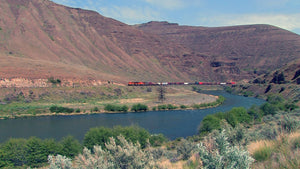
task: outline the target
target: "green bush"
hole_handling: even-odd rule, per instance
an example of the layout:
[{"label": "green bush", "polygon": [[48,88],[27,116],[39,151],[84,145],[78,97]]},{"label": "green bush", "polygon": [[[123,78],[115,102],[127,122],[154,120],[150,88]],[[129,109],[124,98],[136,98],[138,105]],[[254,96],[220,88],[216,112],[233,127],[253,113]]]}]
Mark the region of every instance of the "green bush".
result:
[{"label": "green bush", "polygon": [[171,105],[173,104],[168,104],[167,107],[168,110],[172,110],[177,109],[177,106]]},{"label": "green bush", "polygon": [[72,158],[73,158],[81,152],[82,148],[82,147],[78,140],[77,140],[72,136],[68,136],[66,137],[65,137],[60,141],[61,149],[59,154]]},{"label": "green bush", "polygon": [[140,104],[136,104],[132,106],[131,111],[137,112],[142,111],[147,111],[148,110],[148,106],[143,104],[138,103]]},{"label": "green bush", "polygon": [[117,112],[117,111],[120,112],[127,112],[129,108],[127,107],[129,106],[123,105],[119,105],[107,104],[106,106],[105,104],[104,110],[108,111]]},{"label": "green bush", "polygon": [[250,116],[256,121],[261,121],[261,120],[263,116],[263,112],[261,111],[259,107],[254,105],[255,106],[251,106],[251,108],[247,111]]},{"label": "green bush", "polygon": [[259,162],[268,160],[271,156],[273,150],[272,148],[268,146],[263,146],[265,147],[260,148],[253,153],[253,157],[256,161],[260,161]]},{"label": "green bush", "polygon": [[167,105],[158,105],[158,110],[166,110],[167,109]]},{"label": "green bush", "polygon": [[73,138],[69,137],[65,138],[60,142],[56,142],[54,139],[50,139],[42,140],[36,137],[32,137],[28,139],[11,139],[1,144],[0,149],[0,168],[4,167],[13,168],[18,168],[22,166],[38,167],[42,167],[47,161],[48,155],[53,154],[51,155],[63,154],[69,157],[73,157],[79,153],[81,149],[81,146],[79,142]]},{"label": "green bush", "polygon": [[234,108],[231,110],[225,113],[220,112],[218,113],[205,116],[201,123],[198,131],[200,134],[203,133],[211,132],[211,131],[220,129],[221,128],[220,123],[222,119],[224,119],[233,127],[237,126],[240,123],[250,123],[252,120],[251,116],[247,113],[246,109],[242,107],[237,107],[239,108]]},{"label": "green bush", "polygon": [[292,140],[292,148],[296,149],[300,149],[300,137],[296,137],[296,138]]},{"label": "green bush", "polygon": [[181,105],[180,108],[183,109],[185,109],[189,107],[185,105]]},{"label": "green bush", "polygon": [[113,128],[107,128],[103,127],[93,128],[91,129],[85,134],[83,142],[84,146],[88,148],[88,149],[92,149],[94,145],[100,145],[101,147],[105,147],[105,143],[108,142],[110,137],[116,137],[120,135],[124,136],[127,140],[132,142],[134,143],[138,142],[140,143],[142,147],[146,147],[147,139],[150,139],[150,133],[146,130],[142,128],[135,126],[125,127],[117,126]]},{"label": "green bush", "polygon": [[150,139],[149,140],[149,141],[151,145],[157,147],[155,146],[160,146],[164,143],[168,141],[168,139],[162,134],[154,134],[156,135],[151,135]]},{"label": "green bush", "polygon": [[93,110],[93,111],[98,112],[99,110],[99,108],[98,107],[94,107]]},{"label": "green bush", "polygon": [[53,77],[49,77],[51,78],[48,78],[48,82],[52,83],[53,84],[60,84],[61,82],[61,80],[59,79],[54,79]]},{"label": "green bush", "polygon": [[214,130],[219,130],[221,128],[220,121],[221,123],[221,119],[218,118],[214,115],[208,115],[206,116],[205,116],[200,124],[199,130],[197,131],[201,134],[202,133],[206,133],[210,132]]},{"label": "green bush", "polygon": [[58,106],[53,105],[55,106],[52,106],[48,109],[53,113],[70,113],[74,112],[74,109],[72,108],[70,108]]},{"label": "green bush", "polygon": [[233,108],[233,109],[225,113],[225,118],[229,124],[231,124],[234,128],[237,124],[242,123],[250,123],[252,120],[251,116],[248,114],[246,109],[242,107],[236,107],[238,108]]},{"label": "green bush", "polygon": [[203,104],[199,105],[200,104],[193,104],[192,107],[194,109],[200,109]]},{"label": "green bush", "polygon": [[277,106],[269,103],[264,103],[264,104],[260,106],[260,108],[264,115],[270,115],[268,114],[272,115],[275,115],[279,109],[278,108]]}]

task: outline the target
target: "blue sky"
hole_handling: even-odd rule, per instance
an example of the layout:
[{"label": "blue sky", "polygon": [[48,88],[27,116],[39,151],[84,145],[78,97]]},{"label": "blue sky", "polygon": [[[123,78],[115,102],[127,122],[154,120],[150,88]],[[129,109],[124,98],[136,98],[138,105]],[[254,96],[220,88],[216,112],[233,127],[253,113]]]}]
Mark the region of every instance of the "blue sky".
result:
[{"label": "blue sky", "polygon": [[269,24],[283,28],[294,32],[300,35],[300,0],[52,0],[54,2],[68,6],[92,10],[99,12],[101,15],[112,18],[131,25],[145,23],[151,21],[166,21],[182,25],[201,26],[206,26],[210,27],[252,24]]}]

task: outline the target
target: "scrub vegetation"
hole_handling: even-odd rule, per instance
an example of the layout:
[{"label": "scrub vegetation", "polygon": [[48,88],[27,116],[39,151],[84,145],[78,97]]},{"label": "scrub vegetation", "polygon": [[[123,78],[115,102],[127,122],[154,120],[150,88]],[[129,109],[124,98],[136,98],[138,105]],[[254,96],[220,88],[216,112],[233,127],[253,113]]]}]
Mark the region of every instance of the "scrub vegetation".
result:
[{"label": "scrub vegetation", "polygon": [[[300,110],[294,103],[284,99],[279,95],[269,95],[266,103],[260,106],[253,106],[248,109],[238,107],[226,112],[221,112],[208,115],[199,123],[198,134],[187,138],[178,138],[174,140],[169,140],[161,134],[151,134],[146,130],[137,126],[117,126],[113,128],[97,127],[87,131],[82,142],[68,136],[59,141],[52,139],[43,139],[32,137],[27,139],[21,138],[11,138],[0,144],[0,168],[16,168],[41,167],[54,169],[59,168],[120,168],[124,169],[137,168],[252,168],[299,168],[300,164]],[[1,103],[1,109],[25,111],[30,109],[44,112],[48,111],[55,114],[62,113],[78,113],[83,111],[98,112],[104,111],[109,112],[146,111],[151,109],[164,110],[210,107],[222,104],[225,99],[221,95],[213,102],[202,106],[198,104],[188,105],[167,103],[163,104],[149,104],[151,99],[157,96],[147,88],[140,88],[136,91],[127,87],[111,86],[102,89],[94,88],[83,93],[83,89],[77,90],[81,93],[68,92],[69,88],[59,87],[54,87],[54,91],[60,96],[50,94],[42,95],[48,91],[31,91],[26,94],[22,94],[16,89],[13,94],[8,93]],[[74,97],[78,95],[77,99],[61,102],[60,97],[66,95]],[[173,90],[169,96],[176,95],[183,96]],[[31,97],[33,99],[27,104],[23,101]],[[12,104],[20,107],[13,109]],[[41,95],[42,99],[32,95]],[[78,100],[82,100],[82,105],[80,105]],[[20,109],[21,105],[27,106]],[[52,105],[46,104],[51,101]]]}]

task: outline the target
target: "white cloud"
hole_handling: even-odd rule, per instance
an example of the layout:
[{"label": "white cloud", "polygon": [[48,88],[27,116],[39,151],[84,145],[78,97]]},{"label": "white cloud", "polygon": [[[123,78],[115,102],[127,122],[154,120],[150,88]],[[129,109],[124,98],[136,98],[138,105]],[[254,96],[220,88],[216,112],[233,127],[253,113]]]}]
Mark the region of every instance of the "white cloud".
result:
[{"label": "white cloud", "polygon": [[171,10],[183,8],[184,7],[186,3],[185,2],[187,1],[183,0],[145,0],[147,3],[163,8]]},{"label": "white cloud", "polygon": [[149,8],[140,8],[136,7],[136,8],[125,7],[113,6],[115,7],[105,8],[100,8],[101,14],[105,15],[103,16],[108,16],[118,20],[124,22],[128,24],[134,24],[146,22],[154,20],[160,20],[160,18],[161,18],[159,13]]},{"label": "white cloud", "polygon": [[300,28],[300,13],[296,14],[258,14],[228,15],[217,16],[213,17],[205,18],[200,19],[200,22],[207,24],[205,25],[221,26],[236,25],[257,24],[268,24],[280,27],[281,28],[286,29],[292,31]]}]

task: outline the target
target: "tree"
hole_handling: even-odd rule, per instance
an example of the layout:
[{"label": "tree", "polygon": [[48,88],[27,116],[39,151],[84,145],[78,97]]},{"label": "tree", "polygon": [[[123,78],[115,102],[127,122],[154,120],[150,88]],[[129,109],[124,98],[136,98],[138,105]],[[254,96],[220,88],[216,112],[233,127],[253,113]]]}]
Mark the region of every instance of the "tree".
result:
[{"label": "tree", "polygon": [[83,143],[85,147],[89,148],[87,149],[91,149],[95,146],[93,145],[98,145],[102,147],[104,147],[106,142],[109,140],[109,137],[112,137],[112,130],[108,128],[103,127],[100,127],[96,128],[92,128],[85,134]]},{"label": "tree", "polygon": [[73,158],[80,153],[82,147],[81,146],[81,145],[78,140],[77,140],[72,136],[66,136],[68,137],[64,137],[60,143],[62,146],[62,148],[60,154],[68,157]]},{"label": "tree", "polygon": [[45,154],[45,150],[43,148],[43,143],[41,139],[35,137],[31,137],[28,141],[27,139],[27,151],[26,160],[28,165],[32,167],[40,167],[40,164],[46,162],[47,162],[47,158],[49,154]]},{"label": "tree", "polygon": [[2,145],[2,150],[4,153],[5,154],[1,154],[5,157],[2,159],[8,163],[8,165],[15,166],[22,166],[26,164],[27,162],[27,158],[26,160],[27,154],[26,155],[27,149],[27,141],[24,139],[10,139]]},{"label": "tree", "polygon": [[141,103],[137,104],[134,104],[131,109],[131,111],[137,112],[140,111],[147,111],[148,110],[148,106],[143,104],[139,104]]},{"label": "tree", "polygon": [[221,128],[220,121],[221,123],[221,119],[218,118],[214,115],[208,115],[204,117],[200,125],[199,130],[198,130],[200,134],[203,133],[211,132],[211,131],[220,129]]}]

